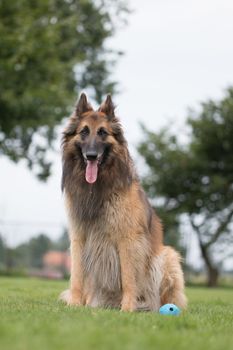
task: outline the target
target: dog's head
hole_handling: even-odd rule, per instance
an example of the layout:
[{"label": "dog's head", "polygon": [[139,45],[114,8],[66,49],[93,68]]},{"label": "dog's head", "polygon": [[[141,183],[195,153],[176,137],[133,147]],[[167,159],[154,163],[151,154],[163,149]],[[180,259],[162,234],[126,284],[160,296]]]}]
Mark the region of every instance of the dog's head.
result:
[{"label": "dog's head", "polygon": [[74,112],[70,118],[68,125],[64,132],[63,143],[63,159],[67,158],[77,161],[78,165],[83,171],[87,183],[95,183],[99,175],[109,166],[114,162],[114,154],[119,153],[121,148],[125,145],[126,142],[124,138],[122,129],[118,119],[116,117],[114,111],[114,106],[110,95],[108,95],[104,103],[100,106],[98,110],[94,111],[90,104],[88,103],[86,95],[83,93],[78,101]]}]

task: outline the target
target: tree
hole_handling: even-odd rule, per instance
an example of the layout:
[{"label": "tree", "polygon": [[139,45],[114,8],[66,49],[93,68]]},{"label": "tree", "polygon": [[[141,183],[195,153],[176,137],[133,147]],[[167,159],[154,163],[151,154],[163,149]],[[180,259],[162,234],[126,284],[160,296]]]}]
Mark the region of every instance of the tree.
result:
[{"label": "tree", "polygon": [[64,227],[63,232],[59,238],[55,241],[53,243],[53,249],[61,251],[67,251],[69,249],[70,243],[67,229],[65,228]]},{"label": "tree", "polygon": [[[0,154],[5,155],[15,162],[25,158],[29,167],[33,169],[41,179],[45,179],[50,175],[51,167],[47,150],[51,148],[54,137],[54,128],[63,118],[69,114],[75,97],[80,89],[87,88],[92,91],[96,100],[100,102],[102,95],[115,90],[115,82],[109,79],[110,72],[119,52],[114,52],[106,48],[106,40],[114,34],[117,25],[121,22],[122,14],[127,12],[124,0],[101,0],[103,1],[85,0],[20,0],[14,1],[0,0],[0,36],[1,40],[0,65]],[[116,12],[119,16],[116,22]]]},{"label": "tree", "polygon": [[145,140],[139,145],[139,152],[144,158],[149,169],[144,181],[145,188],[151,198],[159,197],[160,206],[165,208],[166,213],[181,220],[182,215],[186,214],[190,224],[197,236],[202,256],[208,275],[208,286],[216,286],[219,274],[219,267],[226,257],[232,256],[233,228],[232,222],[233,212],[233,88],[229,88],[221,101],[215,102],[211,100],[202,104],[199,112],[191,111],[187,122],[190,132],[190,141],[183,145],[173,133],[165,129],[156,134],[144,129]]},{"label": "tree", "polygon": [[6,260],[6,246],[3,238],[0,233],[0,271],[1,269],[1,268],[5,266]]},{"label": "tree", "polygon": [[46,252],[52,247],[52,243],[50,239],[45,234],[41,234],[36,237],[30,239],[28,244],[29,262],[30,266],[38,268],[41,268],[43,265],[43,257]]}]

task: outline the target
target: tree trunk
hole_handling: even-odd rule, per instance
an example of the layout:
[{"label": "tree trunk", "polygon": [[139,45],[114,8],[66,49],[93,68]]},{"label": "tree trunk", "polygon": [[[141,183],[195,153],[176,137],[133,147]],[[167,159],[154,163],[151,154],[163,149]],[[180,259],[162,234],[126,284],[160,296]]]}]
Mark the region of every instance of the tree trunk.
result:
[{"label": "tree trunk", "polygon": [[207,286],[210,287],[216,287],[218,282],[219,273],[218,269],[214,266],[208,253],[208,247],[207,247],[203,244],[200,243],[200,247],[203,259],[204,259],[206,266],[208,275],[207,278]]},{"label": "tree trunk", "polygon": [[208,266],[207,270],[208,274],[207,286],[210,287],[217,287],[218,281],[219,273],[218,269],[214,267],[210,268]]},{"label": "tree trunk", "polygon": [[[217,267],[214,264],[211,258],[211,256],[209,252],[211,245],[212,245],[217,241],[221,234],[223,234],[226,230],[229,223],[230,223],[233,216],[233,211],[232,209],[219,225],[217,229],[212,236],[212,238],[207,243],[203,243],[202,238],[201,240],[202,233],[200,229],[203,224],[199,226],[195,225],[193,218],[191,216],[191,224],[194,230],[196,231],[202,256],[205,262],[207,270],[208,275],[207,282],[208,287],[216,287],[218,283],[219,271]],[[208,218],[207,216],[207,220],[208,222]]]}]

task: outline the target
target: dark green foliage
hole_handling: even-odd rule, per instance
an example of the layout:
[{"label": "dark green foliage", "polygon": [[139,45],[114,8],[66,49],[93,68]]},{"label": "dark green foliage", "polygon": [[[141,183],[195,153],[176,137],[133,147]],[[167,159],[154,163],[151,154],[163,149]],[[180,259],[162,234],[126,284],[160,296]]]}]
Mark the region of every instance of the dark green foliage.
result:
[{"label": "dark green foliage", "polygon": [[40,268],[43,266],[43,255],[52,247],[52,243],[50,239],[45,235],[43,234],[38,235],[40,236],[30,239],[28,246],[30,261],[30,266]]},{"label": "dark green foliage", "polygon": [[69,239],[68,232],[65,228],[64,231],[60,237],[59,237],[57,241],[53,242],[53,249],[56,250],[65,252],[66,251],[69,249],[70,243]]},{"label": "dark green foliage", "polygon": [[3,267],[5,262],[6,256],[6,248],[5,243],[1,235],[0,236],[0,271]]},{"label": "dark green foliage", "polygon": [[225,257],[232,253],[230,246],[233,240],[233,229],[232,225],[233,209],[233,88],[229,88],[224,98],[220,102],[208,101],[202,104],[199,112],[191,111],[188,120],[188,125],[190,132],[190,140],[185,145],[178,141],[177,137],[167,130],[163,130],[156,134],[144,129],[145,140],[139,145],[139,151],[144,158],[149,168],[148,174],[144,180],[144,185],[150,197],[159,199],[159,205],[165,213],[164,217],[180,220],[181,214],[185,214],[191,226],[197,234],[203,259],[206,265],[209,276],[208,284],[213,285],[217,284],[218,270],[217,266],[223,261]]},{"label": "dark green foliage", "polygon": [[45,234],[41,234],[36,237],[32,238],[27,242],[23,243],[19,245],[15,248],[7,248],[8,254],[7,265],[8,269],[18,269],[27,267],[34,268],[41,268],[43,265],[43,256],[48,250],[52,248],[52,242]]},{"label": "dark green foliage", "polygon": [[43,258],[44,254],[50,250],[65,252],[69,250],[69,239],[67,231],[64,228],[64,231],[60,237],[56,240],[51,240],[48,236],[44,234],[40,234],[37,236],[32,238],[25,242],[20,244],[13,248],[6,245],[0,235],[0,269],[6,270],[20,270],[30,268],[43,268]]},{"label": "dark green foliage", "polygon": [[114,91],[115,83],[109,79],[110,72],[119,53],[106,50],[106,40],[114,34],[115,24],[120,25],[122,19],[116,20],[116,12],[120,17],[127,11],[122,0],[115,1],[111,0],[100,1],[86,0],[19,0],[15,1],[1,0],[0,6],[0,152],[14,161],[26,159],[29,167],[33,169],[41,179],[46,179],[50,175],[51,162],[46,152],[54,139],[54,127],[66,116],[70,113],[75,98],[82,88],[88,88],[99,103],[103,94]]}]

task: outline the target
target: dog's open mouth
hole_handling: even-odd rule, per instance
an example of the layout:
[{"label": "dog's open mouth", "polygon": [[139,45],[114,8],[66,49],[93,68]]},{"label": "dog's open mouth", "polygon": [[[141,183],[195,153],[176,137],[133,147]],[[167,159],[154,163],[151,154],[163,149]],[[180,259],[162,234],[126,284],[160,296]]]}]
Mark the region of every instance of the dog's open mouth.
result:
[{"label": "dog's open mouth", "polygon": [[99,160],[87,160],[86,166],[85,177],[86,181],[91,184],[95,183],[97,179],[98,174],[98,170]]},{"label": "dog's open mouth", "polygon": [[104,151],[101,156],[94,160],[89,160],[85,158],[84,157],[85,166],[86,164],[85,174],[85,178],[88,183],[92,184],[96,182],[98,175],[99,167],[104,165],[106,161],[110,151],[110,147],[106,147]]}]

